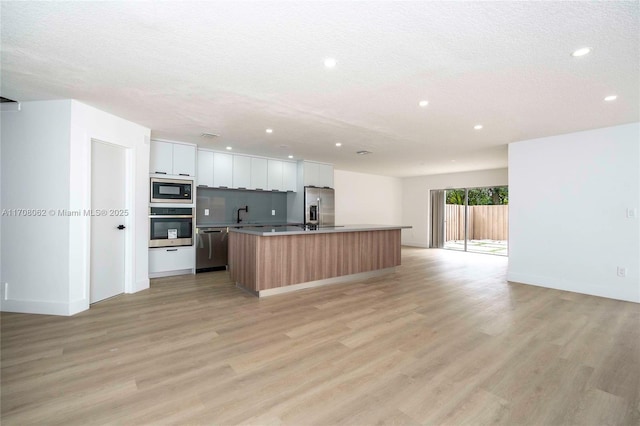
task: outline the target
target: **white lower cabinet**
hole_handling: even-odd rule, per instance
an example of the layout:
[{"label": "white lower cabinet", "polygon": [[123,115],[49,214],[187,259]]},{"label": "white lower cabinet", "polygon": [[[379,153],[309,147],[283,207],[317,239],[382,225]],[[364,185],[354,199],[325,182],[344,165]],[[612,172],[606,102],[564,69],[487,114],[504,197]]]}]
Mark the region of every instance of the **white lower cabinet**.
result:
[{"label": "white lower cabinet", "polygon": [[149,248],[149,271],[150,277],[155,277],[160,276],[171,275],[171,272],[183,272],[194,272],[195,268],[195,250],[193,246],[175,247]]}]

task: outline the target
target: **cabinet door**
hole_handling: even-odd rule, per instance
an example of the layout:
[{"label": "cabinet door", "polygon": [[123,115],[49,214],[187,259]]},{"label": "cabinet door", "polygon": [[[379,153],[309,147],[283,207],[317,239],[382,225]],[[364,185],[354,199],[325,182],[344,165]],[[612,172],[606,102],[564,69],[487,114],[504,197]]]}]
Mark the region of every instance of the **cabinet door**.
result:
[{"label": "cabinet door", "polygon": [[187,247],[165,248],[154,248],[149,250],[149,273],[154,273],[189,269],[193,269],[195,266],[195,251],[192,245]]},{"label": "cabinet door", "polygon": [[283,164],[283,191],[290,191],[297,192],[297,167],[296,163],[284,161]]},{"label": "cabinet door", "polygon": [[197,185],[204,185],[209,187],[213,187],[213,152],[209,151],[202,150],[198,150],[198,160],[197,181]]},{"label": "cabinet door", "polygon": [[324,187],[328,187],[333,188],[334,184],[334,174],[332,165],[324,164],[319,164],[318,173],[318,182],[317,186]]},{"label": "cabinet door", "polygon": [[283,168],[282,161],[276,160],[268,160],[268,181],[267,190],[275,190],[279,191],[283,190]]},{"label": "cabinet door", "polygon": [[173,174],[173,143],[153,141],[152,140],[150,150],[150,173]]},{"label": "cabinet door", "polygon": [[247,189],[251,187],[251,157],[239,155],[233,155],[233,188],[242,189]]},{"label": "cabinet door", "polygon": [[251,157],[251,182],[250,189],[259,189],[266,190],[268,183],[268,164],[267,159],[254,157]]},{"label": "cabinet door", "polygon": [[304,186],[319,186],[319,163],[305,162],[303,163],[304,171]]},{"label": "cabinet door", "polygon": [[196,148],[195,146],[178,144],[173,144],[173,174],[183,176],[195,176]]},{"label": "cabinet door", "polygon": [[230,154],[218,153],[214,153],[213,158],[213,186],[231,188],[233,184],[233,156]]}]

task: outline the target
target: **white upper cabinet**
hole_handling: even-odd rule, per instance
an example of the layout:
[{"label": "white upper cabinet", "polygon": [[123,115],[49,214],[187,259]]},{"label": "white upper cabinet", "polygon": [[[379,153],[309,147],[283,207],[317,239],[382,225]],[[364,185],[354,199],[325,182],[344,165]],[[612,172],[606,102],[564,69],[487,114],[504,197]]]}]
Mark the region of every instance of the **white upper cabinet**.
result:
[{"label": "white upper cabinet", "polygon": [[187,145],[175,143],[158,141],[152,141],[150,152],[150,173],[185,176],[195,176],[196,162],[196,147],[192,145]]},{"label": "white upper cabinet", "polygon": [[173,174],[183,176],[195,176],[195,171],[196,147],[191,145],[173,144]]},{"label": "white upper cabinet", "polygon": [[251,187],[251,157],[240,155],[233,155],[233,188],[242,189],[247,189]]},{"label": "white upper cabinet", "polygon": [[319,164],[318,173],[318,182],[317,186],[323,187],[327,187],[334,188],[334,173],[333,166],[328,164]]},{"label": "white upper cabinet", "polygon": [[276,160],[268,160],[268,182],[267,189],[279,191],[283,190],[283,168],[282,161]]},{"label": "white upper cabinet", "polygon": [[268,187],[268,160],[265,158],[251,157],[251,182],[250,189],[257,189],[266,190]]},{"label": "white upper cabinet", "polygon": [[333,188],[334,184],[333,171],[333,166],[329,164],[311,162],[303,161],[304,186],[328,187]]},{"label": "white upper cabinet", "polygon": [[283,164],[283,191],[291,191],[296,192],[297,188],[297,167],[296,163],[292,162],[284,161]]},{"label": "white upper cabinet", "polygon": [[213,187],[230,188],[233,186],[233,157],[231,154],[219,153],[215,152],[213,155]]},{"label": "white upper cabinet", "polygon": [[198,186],[202,185],[210,187],[214,187],[213,176],[213,166],[214,168],[213,152],[209,151],[202,150],[198,150],[198,163],[197,184]]},{"label": "white upper cabinet", "polygon": [[[230,154],[202,149],[197,149],[197,185],[215,188],[225,188],[279,191],[297,191],[298,173],[298,163],[290,161],[279,160],[235,154]],[[322,185],[318,182],[319,166],[325,166],[318,163],[306,163],[315,167],[316,172],[313,185],[318,186],[332,186],[332,180],[330,184]]]}]

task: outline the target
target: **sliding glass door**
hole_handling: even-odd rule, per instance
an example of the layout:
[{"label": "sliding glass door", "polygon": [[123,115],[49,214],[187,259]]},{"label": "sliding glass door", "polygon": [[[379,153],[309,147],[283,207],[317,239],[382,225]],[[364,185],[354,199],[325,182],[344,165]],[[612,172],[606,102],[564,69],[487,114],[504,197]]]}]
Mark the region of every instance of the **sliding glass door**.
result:
[{"label": "sliding glass door", "polygon": [[441,215],[444,229],[444,240],[442,247],[448,249],[502,255],[508,255],[508,186],[499,187],[459,188],[444,191],[444,211]]}]

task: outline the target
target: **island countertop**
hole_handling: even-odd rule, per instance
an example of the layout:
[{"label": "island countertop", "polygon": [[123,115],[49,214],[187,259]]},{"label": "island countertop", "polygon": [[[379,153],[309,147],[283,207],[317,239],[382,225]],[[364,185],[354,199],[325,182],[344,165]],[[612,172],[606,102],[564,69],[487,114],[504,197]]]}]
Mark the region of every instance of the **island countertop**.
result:
[{"label": "island countertop", "polygon": [[358,224],[356,225],[332,226],[321,227],[314,229],[304,229],[299,226],[269,226],[255,227],[247,226],[240,228],[229,228],[230,232],[240,233],[266,237],[271,236],[296,235],[307,235],[314,234],[335,233],[354,232],[377,231],[396,230],[413,228],[410,226],[392,225]]}]

